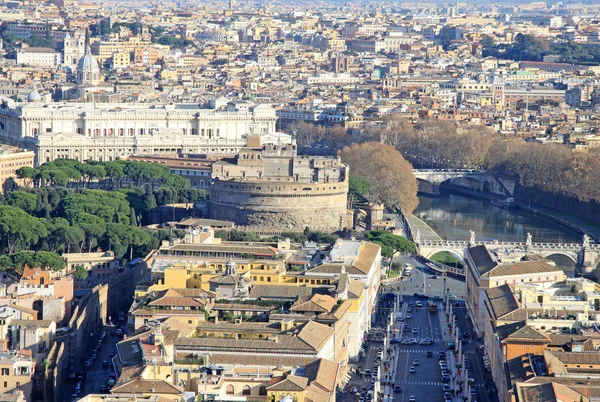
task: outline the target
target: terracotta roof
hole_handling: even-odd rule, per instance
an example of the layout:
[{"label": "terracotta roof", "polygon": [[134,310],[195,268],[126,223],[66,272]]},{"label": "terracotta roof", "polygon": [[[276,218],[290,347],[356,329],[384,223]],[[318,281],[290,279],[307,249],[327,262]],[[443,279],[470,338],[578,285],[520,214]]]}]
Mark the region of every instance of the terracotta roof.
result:
[{"label": "terracotta roof", "polygon": [[334,330],[328,326],[312,321],[310,321],[304,325],[298,334],[297,337],[309,345],[315,350],[319,350],[325,341],[333,334]]},{"label": "terracotta roof", "polygon": [[485,274],[490,277],[505,276],[509,276],[529,274],[554,272],[561,271],[560,269],[543,261],[522,261],[512,264],[500,264]]},{"label": "terracotta roof", "polygon": [[267,389],[271,391],[303,391],[307,388],[308,378],[291,375],[287,375],[285,378],[281,379],[273,384],[267,386]]},{"label": "terracotta roof", "polygon": [[467,248],[467,250],[480,275],[484,275],[497,265],[497,264],[493,259],[491,255],[487,249],[483,244],[478,246]]},{"label": "terracotta roof", "polygon": [[588,402],[588,398],[568,387],[560,384],[551,382],[549,383],[533,386],[522,387],[523,402],[555,402],[570,401],[579,402],[581,401]]},{"label": "terracotta roof", "polygon": [[526,326],[519,329],[508,335],[504,342],[509,341],[519,341],[523,340],[532,341],[541,341],[545,343],[550,343],[550,338],[533,327],[529,326]]},{"label": "terracotta roof", "polygon": [[374,243],[368,242],[364,242],[360,251],[358,255],[352,263],[352,266],[360,271],[365,274],[368,274],[377,256],[382,247]]},{"label": "terracotta roof", "polygon": [[336,298],[326,295],[317,294],[312,296],[308,301],[306,298],[300,299],[290,308],[290,311],[317,312],[317,313],[324,312],[330,312],[333,308],[337,302]]},{"label": "terracotta roof", "polygon": [[330,393],[335,391],[338,371],[337,364],[327,359],[320,359],[308,364],[305,368],[305,375],[310,381],[312,385],[317,385],[322,389]]},{"label": "terracotta roof", "polygon": [[351,280],[349,286],[348,290],[348,294],[349,298],[360,298],[361,294],[363,294],[364,293],[365,283],[359,280]]},{"label": "terracotta roof", "polygon": [[594,364],[592,365],[600,364],[600,352],[596,351],[590,352],[571,352],[551,351],[547,351],[554,356],[560,361],[565,364],[588,364],[586,365]]},{"label": "terracotta roof", "polygon": [[529,380],[535,377],[535,373],[533,368],[531,365],[531,361],[529,355],[525,355],[519,356],[509,360],[505,363],[506,375],[509,387],[512,388],[512,385],[518,382],[524,382]]},{"label": "terracotta roof", "polygon": [[250,292],[249,298],[266,299],[289,299],[294,300],[298,297],[310,296],[314,294],[328,294],[329,292],[328,287],[289,286],[273,285],[254,285]]},{"label": "terracotta roof", "polygon": [[518,309],[519,305],[509,285],[505,284],[496,288],[486,289],[486,294],[495,319],[502,317],[509,313]]},{"label": "terracotta roof", "polygon": [[307,357],[283,355],[277,356],[241,354],[237,353],[225,354],[220,353],[218,354],[213,354],[210,358],[210,362],[214,364],[244,366],[252,366],[256,365],[269,366],[275,366],[289,367],[304,366],[312,362],[317,358],[313,357]]},{"label": "terracotta roof", "polygon": [[111,393],[127,393],[164,394],[179,395],[183,393],[184,389],[178,386],[169,383],[163,380],[143,380],[139,378],[133,380],[125,383],[115,385],[111,390]]}]

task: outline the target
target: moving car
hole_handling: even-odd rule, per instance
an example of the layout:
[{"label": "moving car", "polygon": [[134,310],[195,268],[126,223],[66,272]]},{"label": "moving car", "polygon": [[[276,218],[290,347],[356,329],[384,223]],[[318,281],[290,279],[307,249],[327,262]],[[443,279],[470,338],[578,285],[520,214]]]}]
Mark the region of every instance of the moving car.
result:
[{"label": "moving car", "polygon": [[416,370],[414,366],[411,366],[409,370],[409,373],[416,373]]},{"label": "moving car", "polygon": [[414,359],[412,363],[414,367],[415,366],[419,366],[419,361],[418,359]]},{"label": "moving car", "polygon": [[399,385],[395,385],[394,388],[394,392],[397,393],[401,393],[402,391],[401,387]]}]

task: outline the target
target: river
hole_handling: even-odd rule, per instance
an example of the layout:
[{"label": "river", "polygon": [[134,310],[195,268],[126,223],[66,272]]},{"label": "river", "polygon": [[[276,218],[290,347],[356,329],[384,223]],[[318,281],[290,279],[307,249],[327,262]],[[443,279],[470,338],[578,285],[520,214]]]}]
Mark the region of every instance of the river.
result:
[{"label": "river", "polygon": [[[525,242],[527,233],[531,233],[534,242],[560,242],[577,243],[581,242],[581,234],[574,231],[547,218],[519,209],[505,209],[494,206],[488,200],[466,197],[462,195],[444,193],[439,197],[419,196],[420,203],[414,214],[428,223],[442,238],[450,240],[469,240],[471,230],[475,231],[477,240],[519,241]],[[565,256],[555,255],[550,258],[571,277],[575,269],[575,264]]]}]

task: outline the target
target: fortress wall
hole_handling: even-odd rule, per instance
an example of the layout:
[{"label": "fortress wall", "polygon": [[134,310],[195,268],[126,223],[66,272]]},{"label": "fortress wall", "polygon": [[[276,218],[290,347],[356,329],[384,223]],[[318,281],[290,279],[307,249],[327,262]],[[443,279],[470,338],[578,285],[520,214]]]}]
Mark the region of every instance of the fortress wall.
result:
[{"label": "fortress wall", "polygon": [[328,228],[333,230],[342,229],[345,217],[348,187],[348,181],[328,183],[306,183],[288,182],[282,183],[261,181],[257,182],[222,181],[216,179],[211,187],[210,214],[212,219],[231,220],[240,225],[255,226],[280,229],[303,228],[307,226],[314,228]]}]

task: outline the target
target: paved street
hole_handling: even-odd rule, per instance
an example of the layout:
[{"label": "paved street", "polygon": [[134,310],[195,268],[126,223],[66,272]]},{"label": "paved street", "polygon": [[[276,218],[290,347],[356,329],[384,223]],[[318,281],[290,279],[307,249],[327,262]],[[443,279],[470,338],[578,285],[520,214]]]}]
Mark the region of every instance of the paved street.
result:
[{"label": "paved street", "polygon": [[[116,344],[119,340],[117,336],[111,335],[116,332],[116,327],[110,325],[103,328],[106,334],[104,340],[99,347],[92,365],[86,372],[86,361],[90,359],[95,352],[95,348],[99,345],[100,333],[90,338],[89,343],[89,347],[84,354],[76,364],[77,372],[83,372],[87,373],[87,377],[83,384],[83,388],[79,396],[80,398],[91,393],[101,393],[101,386],[106,385],[110,375],[115,373],[113,367],[112,360],[109,356],[111,351],[116,351]],[[76,384],[70,382],[62,385],[59,394],[59,399],[66,402],[72,400],[72,396],[76,391]],[[108,361],[108,367],[103,367],[103,361]]]},{"label": "paved street", "polygon": [[[390,283],[382,288],[382,294],[391,291],[400,293],[399,299],[403,301],[401,310],[404,316],[408,313],[412,316],[402,321],[393,321],[395,336],[402,339],[413,338],[430,338],[434,340],[434,345],[410,345],[398,344],[390,345],[391,354],[385,353],[383,361],[394,360],[388,371],[385,364],[381,364],[381,373],[380,380],[385,382],[389,375],[394,384],[401,387],[401,393],[393,393],[390,387],[382,387],[386,397],[382,401],[408,402],[410,397],[414,396],[417,402],[424,401],[444,401],[444,394],[441,370],[439,365],[438,352],[452,352],[448,348],[448,333],[445,340],[445,312],[442,302],[438,301],[439,311],[435,313],[429,312],[426,307],[426,300],[416,298],[413,293],[425,293],[432,301],[434,296],[443,296],[444,278],[432,279],[433,273],[427,271],[425,267],[408,256],[397,256],[393,262],[403,264],[408,263],[416,267],[410,276]],[[460,334],[468,334],[462,346],[474,384],[477,402],[496,402],[497,398],[485,387],[489,382],[489,374],[484,371],[481,351],[477,349],[480,343],[473,339],[473,329],[470,320],[465,318],[466,312],[464,301],[465,286],[463,281],[457,278],[446,277],[446,286],[455,298],[452,302]],[[373,387],[371,376],[354,374],[346,390],[350,391],[353,386],[360,392],[352,396],[350,392],[340,395],[339,400],[357,402],[360,398],[361,389],[365,391]],[[371,343],[366,351],[366,356],[354,366],[362,372],[366,369],[373,371],[379,347],[383,349],[383,343]],[[379,307],[378,321],[372,327],[380,326],[384,327],[392,309]],[[421,301],[424,307],[417,307],[417,301]],[[455,394],[453,400],[461,400],[459,395]],[[415,373],[410,373],[410,367],[415,367]],[[404,325],[408,326],[406,332],[402,330]],[[432,357],[427,356],[428,351],[432,351]],[[419,365],[413,364],[416,358]]]}]

